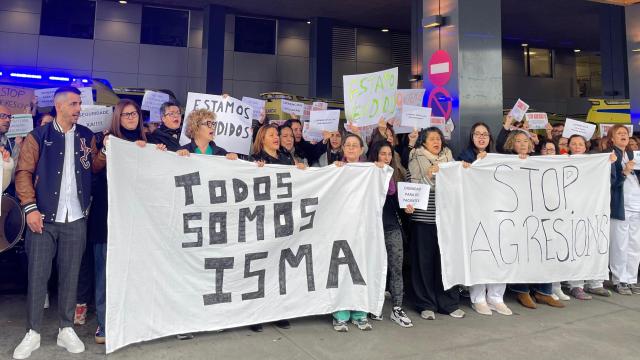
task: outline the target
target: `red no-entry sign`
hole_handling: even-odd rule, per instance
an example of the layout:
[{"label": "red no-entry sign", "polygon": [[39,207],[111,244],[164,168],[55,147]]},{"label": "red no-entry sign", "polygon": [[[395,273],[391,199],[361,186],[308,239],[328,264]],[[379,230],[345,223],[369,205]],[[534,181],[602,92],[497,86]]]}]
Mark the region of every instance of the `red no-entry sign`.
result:
[{"label": "red no-entry sign", "polygon": [[452,100],[449,92],[445,88],[441,87],[437,87],[432,90],[429,95],[427,107],[432,108],[432,116],[440,116],[445,118],[445,120],[450,119],[452,111]]},{"label": "red no-entry sign", "polygon": [[450,79],[453,68],[452,67],[452,63],[450,55],[446,51],[442,50],[437,50],[431,57],[429,61],[428,68],[428,73],[429,79],[435,86],[440,87],[444,86]]}]

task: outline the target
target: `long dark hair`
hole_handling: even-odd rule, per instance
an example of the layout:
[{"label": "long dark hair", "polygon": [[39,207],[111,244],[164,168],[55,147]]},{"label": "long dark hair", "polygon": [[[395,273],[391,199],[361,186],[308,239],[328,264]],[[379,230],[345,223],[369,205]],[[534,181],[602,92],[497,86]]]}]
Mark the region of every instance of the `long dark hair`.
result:
[{"label": "long dark hair", "polygon": [[121,99],[116,105],[113,111],[111,128],[110,129],[110,134],[119,138],[123,138],[120,119],[125,107],[129,105],[133,106],[138,115],[138,126],[137,130],[139,134],[140,140],[146,141],[147,139],[144,130],[142,114],[140,107],[137,103],[129,99]]},{"label": "long dark hair", "polygon": [[368,162],[377,162],[380,152],[384,147],[388,147],[391,151],[392,157],[390,165],[393,170],[393,178],[397,183],[403,180],[395,160],[394,151],[393,146],[386,140],[378,141],[371,144],[368,155]]},{"label": "long dark hair", "polygon": [[259,128],[254,142],[252,146],[252,154],[256,155],[260,153],[264,148],[264,140],[269,129],[274,129],[279,136],[278,126],[275,124],[268,124]]},{"label": "long dark hair", "polygon": [[473,135],[477,127],[478,127],[482,126],[486,128],[489,134],[489,141],[486,149],[485,150],[487,153],[492,152],[493,148],[494,142],[490,127],[485,123],[483,122],[476,122],[471,128],[469,135],[469,142],[468,147],[472,149],[477,153],[477,149],[473,140]]}]

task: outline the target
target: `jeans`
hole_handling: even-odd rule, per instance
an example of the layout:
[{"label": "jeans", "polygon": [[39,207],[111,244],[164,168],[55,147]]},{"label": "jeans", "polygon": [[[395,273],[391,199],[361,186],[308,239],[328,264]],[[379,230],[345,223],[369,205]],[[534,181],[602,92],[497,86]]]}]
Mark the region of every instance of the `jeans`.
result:
[{"label": "jeans", "polygon": [[532,290],[536,292],[541,294],[550,296],[552,293],[552,283],[546,283],[542,284],[513,284],[508,286],[512,291],[520,293],[528,293]]},{"label": "jeans", "polygon": [[104,332],[105,326],[106,296],[106,267],[107,243],[96,243],[94,246],[95,282],[95,298],[97,318],[98,325]]}]

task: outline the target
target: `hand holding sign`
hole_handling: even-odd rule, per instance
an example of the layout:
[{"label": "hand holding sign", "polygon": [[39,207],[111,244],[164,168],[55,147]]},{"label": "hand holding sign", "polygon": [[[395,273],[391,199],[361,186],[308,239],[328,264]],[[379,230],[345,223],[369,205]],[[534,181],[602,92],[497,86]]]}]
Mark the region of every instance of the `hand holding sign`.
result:
[{"label": "hand holding sign", "polygon": [[518,100],[509,114],[510,115],[512,116],[514,120],[518,121],[522,121],[522,120],[530,106],[520,99],[518,99]]}]

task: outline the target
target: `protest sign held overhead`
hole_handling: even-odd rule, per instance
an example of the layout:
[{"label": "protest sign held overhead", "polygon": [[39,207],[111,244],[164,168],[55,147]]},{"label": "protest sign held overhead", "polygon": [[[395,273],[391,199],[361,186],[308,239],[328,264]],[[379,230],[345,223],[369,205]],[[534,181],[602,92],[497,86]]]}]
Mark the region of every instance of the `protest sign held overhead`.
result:
[{"label": "protest sign held overhead", "polygon": [[160,111],[162,104],[170,100],[170,96],[164,92],[160,92],[145,90],[145,92],[140,109],[149,111],[150,115],[149,122],[161,122],[162,115]]},{"label": "protest sign held overhead", "polygon": [[596,125],[580,121],[567,118],[565,122],[562,137],[568,138],[575,134],[583,136],[587,141],[591,139],[596,129]]},{"label": "protest sign held overhead", "polygon": [[111,126],[113,109],[111,106],[106,106],[92,105],[88,106],[82,105],[80,116],[77,123],[87,127],[95,133],[102,132],[106,130],[109,130]]},{"label": "protest sign held overhead", "polygon": [[252,119],[256,120],[260,120],[261,114],[265,109],[266,100],[265,102],[265,100],[248,97],[244,96],[246,97],[242,97],[242,102],[246,104],[252,108],[253,110]]},{"label": "protest sign held overhead", "polygon": [[320,110],[318,111],[311,111],[310,116],[310,128],[314,130],[327,131],[338,131],[340,114],[340,110]]},{"label": "protest sign held overhead", "polygon": [[9,138],[14,138],[18,136],[24,136],[33,130],[33,118],[31,114],[14,114],[11,118],[11,122],[8,131],[5,135]]},{"label": "protest sign held overhead", "polygon": [[394,132],[397,134],[410,133],[414,131],[414,127],[401,126],[402,112],[404,105],[422,106],[425,93],[426,89],[397,89],[396,100],[397,107],[395,115],[389,123],[394,127]]},{"label": "protest sign held overhead", "polygon": [[372,125],[377,124],[381,117],[386,119],[390,119],[394,116],[396,109],[396,94],[398,83],[398,68],[394,68],[387,70],[373,73],[343,76],[344,96],[344,108],[347,121],[362,126]]},{"label": "protest sign held overhead", "polygon": [[548,123],[548,118],[547,113],[545,113],[539,112],[541,113],[535,112],[537,113],[527,113],[525,114],[526,120],[530,129],[532,130],[545,129]]},{"label": "protest sign held overhead", "polygon": [[[216,144],[229,152],[248,155],[250,151],[252,136],[252,120],[253,110],[250,106],[235,98],[213,95],[188,92],[184,123],[188,122],[188,117],[192,111],[199,109],[206,109],[216,114],[216,119],[215,136],[214,140]],[[187,144],[191,141],[186,135],[186,126],[182,126],[182,132],[180,140],[181,145]]]},{"label": "protest sign held overhead", "polygon": [[509,114],[513,117],[514,121],[522,121],[522,120],[525,115],[530,106],[520,99],[518,99],[516,103],[512,109]]},{"label": "protest sign held overhead", "polygon": [[[54,95],[58,88],[47,88],[43,89],[38,89],[34,90],[34,93],[37,98],[38,107],[50,107],[54,106]],[[81,96],[82,105],[94,105],[93,96],[93,92],[91,87],[82,87],[77,89],[81,92]]]},{"label": "protest sign held overhead", "polygon": [[31,105],[34,99],[34,93],[33,89],[8,85],[0,85],[0,105],[6,106],[10,110],[12,114],[31,114]]}]

